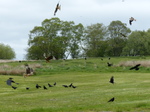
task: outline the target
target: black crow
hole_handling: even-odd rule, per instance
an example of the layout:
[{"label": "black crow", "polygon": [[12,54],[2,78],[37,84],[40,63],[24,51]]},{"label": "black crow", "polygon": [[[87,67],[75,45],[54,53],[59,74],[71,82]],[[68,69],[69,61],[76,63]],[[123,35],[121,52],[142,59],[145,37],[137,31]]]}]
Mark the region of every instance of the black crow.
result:
[{"label": "black crow", "polygon": [[136,69],[134,70],[139,70],[139,66],[142,64],[138,64],[130,68],[130,70]]},{"label": "black crow", "polygon": [[26,90],[29,90],[29,87],[26,87]]},{"label": "black crow", "polygon": [[73,86],[73,83],[72,83],[68,86],[71,87]]},{"label": "black crow", "polygon": [[114,84],[114,77],[113,76],[111,77],[109,82],[113,84]]},{"label": "black crow", "polygon": [[56,86],[56,82],[52,85]]},{"label": "black crow", "polygon": [[36,86],[37,90],[39,88],[41,88],[41,85],[40,87],[37,83]]},{"label": "black crow", "polygon": [[77,87],[72,85],[72,88],[76,88]]},{"label": "black crow", "polygon": [[62,85],[63,87],[68,88],[68,86],[66,85]]},{"label": "black crow", "polygon": [[48,83],[49,88],[50,87],[54,87],[52,85]]},{"label": "black crow", "polygon": [[46,86],[43,85],[43,89],[46,90],[47,89]]},{"label": "black crow", "polygon": [[103,58],[100,59],[103,61]]},{"label": "black crow", "polygon": [[61,7],[61,4],[60,6],[58,2],[57,4],[54,12],[54,16],[55,16],[57,11],[58,11],[58,8],[60,11]]},{"label": "black crow", "polygon": [[17,89],[17,87],[12,86],[13,89]]},{"label": "black crow", "polygon": [[108,62],[107,63],[108,67],[109,67],[114,65]]},{"label": "black crow", "polygon": [[108,102],[112,102],[116,99],[114,98],[115,97],[111,98]]},{"label": "black crow", "polygon": [[129,19],[129,24],[132,25],[132,22],[137,20],[132,17]]}]

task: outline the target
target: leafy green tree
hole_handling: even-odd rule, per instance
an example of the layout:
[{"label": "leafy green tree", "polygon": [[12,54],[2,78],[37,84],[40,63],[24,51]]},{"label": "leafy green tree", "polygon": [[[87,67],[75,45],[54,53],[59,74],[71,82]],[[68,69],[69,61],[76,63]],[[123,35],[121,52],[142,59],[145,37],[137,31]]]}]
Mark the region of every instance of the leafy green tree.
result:
[{"label": "leafy green tree", "polygon": [[122,22],[117,20],[118,21],[112,21],[108,27],[109,38],[108,38],[107,42],[108,46],[107,49],[107,55],[112,56],[120,56],[122,52],[122,50],[126,44],[127,38],[127,36],[130,34],[131,30],[125,26],[127,25],[123,23]]},{"label": "leafy green tree", "polygon": [[15,58],[16,55],[14,51],[9,45],[5,45],[2,43],[0,43],[0,59],[11,59]]},{"label": "leafy green tree", "polygon": [[98,24],[93,24],[89,26],[88,25],[85,29],[85,35],[83,39],[85,48],[84,51],[85,53],[86,51],[86,55],[89,56],[95,57],[104,56],[106,47],[106,43],[105,41],[107,34],[107,30],[105,26],[103,24],[97,23]]},{"label": "leafy green tree", "polygon": [[150,52],[150,30],[146,31],[148,32],[144,31],[134,31],[130,34],[132,35],[129,35],[126,46],[124,47],[123,52],[122,54],[125,55],[133,56],[142,55],[150,55],[149,50]]},{"label": "leafy green tree", "polygon": [[82,34],[82,31],[80,32],[81,31],[83,26],[81,24],[77,25],[75,25],[73,21],[67,22],[69,21],[62,21],[58,18],[52,18],[50,19],[46,19],[42,22],[42,26],[38,26],[34,27],[34,29],[30,31],[28,46],[29,44],[29,48],[27,50],[27,58],[30,59],[34,59],[38,58],[42,60],[44,52],[48,57],[48,55],[52,55],[56,57],[57,58],[67,58],[68,55],[65,53],[72,53],[74,52],[69,50],[72,50],[77,51],[78,47],[77,46],[75,50],[69,48],[73,48],[74,44],[79,45],[77,44],[77,40],[79,41]]}]

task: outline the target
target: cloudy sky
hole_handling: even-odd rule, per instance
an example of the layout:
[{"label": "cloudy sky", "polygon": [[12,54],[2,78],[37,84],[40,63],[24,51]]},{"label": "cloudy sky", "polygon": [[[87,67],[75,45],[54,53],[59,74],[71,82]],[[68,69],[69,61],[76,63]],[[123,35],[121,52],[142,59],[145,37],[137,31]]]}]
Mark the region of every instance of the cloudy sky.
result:
[{"label": "cloudy sky", "polygon": [[[0,42],[13,48],[16,54],[16,60],[20,60],[24,59],[24,56],[26,53],[25,49],[28,47],[28,35],[32,29],[36,26],[40,26],[42,21],[46,19],[49,19],[53,17],[59,17],[61,21],[62,20],[67,21],[74,21],[76,24],[81,23],[85,26],[86,26],[97,23],[102,23],[106,26],[110,24],[111,21],[119,20],[127,24],[127,28],[128,26],[132,31],[137,30],[148,30],[150,27],[150,0],[0,0]],[[54,11],[55,7],[58,2],[61,4],[61,10],[57,12],[56,16],[54,16]],[[129,25],[128,21],[130,17],[134,17],[137,21],[134,21],[132,25]]]}]

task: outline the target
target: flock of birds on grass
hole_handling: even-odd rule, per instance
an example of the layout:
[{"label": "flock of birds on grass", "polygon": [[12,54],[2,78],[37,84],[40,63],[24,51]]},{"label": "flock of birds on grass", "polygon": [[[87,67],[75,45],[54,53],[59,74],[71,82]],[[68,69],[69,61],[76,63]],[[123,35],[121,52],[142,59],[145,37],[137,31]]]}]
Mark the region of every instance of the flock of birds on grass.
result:
[{"label": "flock of birds on grass", "polygon": [[[17,85],[20,83],[16,83],[13,79],[14,78],[9,77],[11,78],[7,79],[6,83],[7,85],[12,87],[13,89],[17,89],[17,87],[13,86],[12,83],[15,83]],[[63,87],[67,88],[71,87],[69,88],[76,88],[78,86],[74,86],[72,82],[71,84],[67,85],[62,85]],[[37,85],[36,83],[35,88],[38,89],[43,87],[44,90],[49,89],[44,85],[42,86],[38,84]],[[56,86],[57,83],[55,82],[52,86],[49,82],[48,85],[47,83],[48,87],[52,87]],[[26,86],[26,90],[29,90],[31,88],[27,87]]]},{"label": "flock of birds on grass", "polygon": [[[52,87],[56,86],[56,81],[55,83],[51,85],[49,82],[46,87],[45,85],[42,86],[38,84],[35,85],[36,90],[37,89],[42,88],[45,90],[49,89],[48,88],[48,87]],[[7,85],[12,87],[13,89],[17,89],[17,87],[13,86],[12,83],[15,83],[17,85],[20,83],[16,83],[13,79],[14,78],[9,78],[6,82]],[[77,86],[74,86],[72,82],[71,84],[67,85],[61,85],[65,88],[77,88]],[[134,66],[129,69],[130,70],[134,70],[132,69],[139,70],[139,66],[142,64],[138,64]],[[27,65],[26,70],[26,74],[27,74],[31,73],[31,69],[27,64],[26,67]],[[110,83],[114,84],[115,83],[114,78],[114,76],[112,76],[109,81]],[[116,99],[115,98],[116,97],[111,98],[108,102],[112,102]],[[107,62],[107,63],[108,67],[114,66],[112,65],[114,64]],[[24,88],[27,90],[28,90],[31,88],[29,87]],[[87,58],[84,59],[87,60]],[[102,57],[101,60],[103,60]],[[108,58],[109,60],[111,59],[109,58]]]}]

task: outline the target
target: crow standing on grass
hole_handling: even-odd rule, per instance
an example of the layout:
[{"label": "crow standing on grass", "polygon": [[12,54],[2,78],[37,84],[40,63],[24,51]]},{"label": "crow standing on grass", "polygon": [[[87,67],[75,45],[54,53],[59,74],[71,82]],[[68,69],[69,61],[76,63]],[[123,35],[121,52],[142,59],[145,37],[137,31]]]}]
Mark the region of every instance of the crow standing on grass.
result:
[{"label": "crow standing on grass", "polygon": [[41,85],[40,87],[37,83],[36,86],[37,89],[41,88]]},{"label": "crow standing on grass", "polygon": [[52,85],[48,83],[49,88],[50,87],[54,87]]},{"label": "crow standing on grass", "polygon": [[46,86],[43,85],[43,89],[46,90],[47,90]]},{"label": "crow standing on grass", "polygon": [[114,84],[114,77],[113,76],[111,77],[109,82],[113,84]]},{"label": "crow standing on grass", "polygon": [[17,87],[12,86],[13,89],[17,89]]},{"label": "crow standing on grass", "polygon": [[111,98],[108,102],[112,102],[116,99],[114,98],[115,97]]},{"label": "crow standing on grass", "polygon": [[108,62],[107,63],[108,67],[110,67],[114,65]]}]

